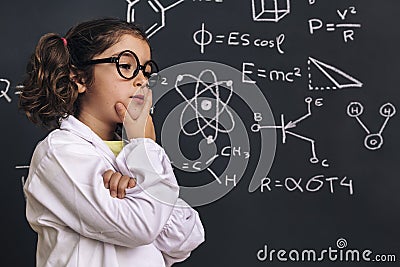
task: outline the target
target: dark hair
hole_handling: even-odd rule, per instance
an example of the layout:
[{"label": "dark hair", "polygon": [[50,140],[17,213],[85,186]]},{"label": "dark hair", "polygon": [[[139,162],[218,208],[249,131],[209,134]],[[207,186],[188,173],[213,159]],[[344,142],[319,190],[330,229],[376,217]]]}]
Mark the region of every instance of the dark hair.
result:
[{"label": "dark hair", "polygon": [[64,118],[70,115],[78,116],[79,112],[79,98],[77,85],[71,78],[70,74],[73,73],[76,77],[77,81],[89,86],[93,83],[93,66],[84,66],[83,62],[89,61],[95,56],[100,54],[113,45],[125,34],[132,34],[149,43],[145,33],[136,25],[119,19],[111,18],[101,18],[80,23],[70,29],[65,36],[65,43],[60,35],[53,33],[46,34],[41,37],[27,65],[26,72],[27,76],[23,82],[23,87],[19,99],[19,109],[23,111],[31,121],[49,129],[53,129],[59,127],[60,118]]}]

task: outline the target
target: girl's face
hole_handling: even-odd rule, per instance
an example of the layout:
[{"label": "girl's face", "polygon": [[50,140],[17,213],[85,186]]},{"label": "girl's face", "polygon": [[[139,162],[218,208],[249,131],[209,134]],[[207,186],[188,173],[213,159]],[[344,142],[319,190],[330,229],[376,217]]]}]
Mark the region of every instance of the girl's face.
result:
[{"label": "girl's face", "polygon": [[[143,101],[132,97],[136,95],[142,95],[146,97],[148,89],[146,85],[148,80],[140,70],[137,76],[130,80],[125,79],[119,75],[115,63],[94,64],[94,80],[92,85],[86,88],[85,92],[81,98],[80,114],[79,118],[87,124],[98,124],[109,125],[113,127],[118,123],[122,123],[115,109],[115,104],[119,102],[123,103],[127,108],[129,104],[139,106],[143,105]],[[150,48],[147,42],[133,35],[124,34],[118,42],[93,59],[113,57],[117,57],[119,53],[125,50],[132,50],[137,56],[141,65],[150,60],[151,56]]]}]

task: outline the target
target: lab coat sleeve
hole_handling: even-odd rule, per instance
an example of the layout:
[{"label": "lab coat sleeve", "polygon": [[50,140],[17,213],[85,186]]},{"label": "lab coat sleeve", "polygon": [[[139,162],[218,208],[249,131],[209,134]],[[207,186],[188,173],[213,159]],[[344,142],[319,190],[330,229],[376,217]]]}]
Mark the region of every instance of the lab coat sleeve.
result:
[{"label": "lab coat sleeve", "polygon": [[203,226],[197,211],[192,208],[182,199],[178,198],[176,204],[170,217],[159,236],[156,239],[154,243],[156,247],[162,251],[165,263],[167,267],[172,266],[174,263],[183,261],[190,256],[191,252],[199,246],[205,239],[205,235]]},{"label": "lab coat sleeve", "polygon": [[[200,245],[204,240],[204,230],[198,212],[192,208],[183,200],[179,198],[173,203],[169,202],[168,205],[173,205],[173,209],[169,218],[162,230],[153,243],[162,252],[167,267],[176,262],[181,262],[190,256],[191,251]],[[142,189],[148,192],[155,198],[167,202],[159,192],[149,191],[149,185],[154,183],[149,176],[143,178],[146,171],[153,170],[159,174],[155,180],[161,178],[175,185],[176,179],[170,161],[163,148],[152,140],[147,138],[131,139],[130,147],[126,147],[127,151],[126,164],[130,169],[130,175],[137,178],[138,183],[138,187],[130,190],[134,191]],[[144,144],[140,149],[136,149],[135,154],[129,151],[140,144]]]},{"label": "lab coat sleeve", "polygon": [[[36,203],[41,204],[59,219],[56,223],[70,228],[86,237],[113,244],[129,247],[134,247],[152,243],[162,230],[172,212],[173,206],[156,200],[151,194],[139,189],[127,191],[127,196],[123,199],[113,198],[109,195],[109,190],[104,187],[102,174],[111,167],[90,143],[73,140],[53,141],[49,138],[45,144],[41,144],[33,165],[25,188],[27,199],[34,198]],[[159,174],[155,168],[147,169],[148,165],[144,164],[147,159],[142,155],[144,142],[127,144],[125,153],[132,164],[131,168],[135,168],[134,158],[141,157],[137,162],[141,164],[140,169],[141,179],[151,181],[146,184],[148,192],[160,195],[162,199],[168,203],[175,203],[179,193],[179,188],[174,177],[168,177],[164,174]],[[41,217],[36,210],[35,217],[29,216],[30,221],[35,221],[48,226],[47,218]]]}]

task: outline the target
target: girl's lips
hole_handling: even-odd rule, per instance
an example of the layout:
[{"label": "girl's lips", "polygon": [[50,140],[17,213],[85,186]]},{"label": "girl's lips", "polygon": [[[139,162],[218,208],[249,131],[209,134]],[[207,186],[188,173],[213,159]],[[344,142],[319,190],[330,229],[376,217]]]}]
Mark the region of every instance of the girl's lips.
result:
[{"label": "girl's lips", "polygon": [[144,95],[135,95],[130,98],[135,98],[139,99],[144,100]]},{"label": "girl's lips", "polygon": [[144,95],[135,95],[131,97],[134,102],[140,105],[144,103]]}]

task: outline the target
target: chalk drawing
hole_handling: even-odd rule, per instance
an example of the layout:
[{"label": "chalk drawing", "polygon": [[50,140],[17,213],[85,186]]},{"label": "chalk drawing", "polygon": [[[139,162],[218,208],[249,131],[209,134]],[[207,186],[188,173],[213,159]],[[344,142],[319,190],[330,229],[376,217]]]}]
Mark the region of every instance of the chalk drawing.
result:
[{"label": "chalk drawing", "polygon": [[[309,83],[309,90],[325,90],[334,89],[355,88],[359,88],[363,86],[363,83],[341,70],[333,66],[311,57],[310,56],[308,61]],[[311,73],[311,67],[312,65],[316,67],[324,76],[330,80],[331,85],[327,86],[313,86],[313,77]],[[342,81],[338,81],[338,77],[340,77]]]},{"label": "chalk drawing", "polygon": [[[225,81],[217,81],[217,78],[215,74],[212,70],[207,69],[202,71],[198,77],[188,74],[178,75],[175,84],[176,91],[180,94],[187,104],[183,110],[180,119],[182,130],[186,135],[191,136],[201,133],[206,140],[208,144],[214,142],[217,138],[219,132],[228,133],[233,130],[235,123],[231,112],[226,107],[229,102],[233,92],[233,83],[231,80]],[[195,118],[199,129],[194,132],[189,132],[184,129],[183,120],[183,115],[190,106],[197,116]],[[183,93],[178,84],[187,78],[195,82],[195,92],[194,97],[189,100]],[[212,108],[212,102],[209,100],[202,100],[200,104],[199,103],[198,98],[207,91],[211,92],[215,100],[215,115],[213,118],[209,119],[203,116],[201,112],[204,111],[208,111]],[[227,129],[219,129],[219,119],[222,112],[226,112],[228,114],[231,121],[231,127]],[[221,88],[229,90],[229,95],[225,102],[220,98],[220,90]],[[213,82],[210,84],[205,83],[201,77],[205,75],[211,75]],[[210,135],[208,137],[203,130],[208,127],[214,128],[214,136]],[[205,122],[205,125],[201,126],[201,121]]]},{"label": "chalk drawing", "polygon": [[253,20],[259,22],[278,22],[284,17],[290,13],[290,0],[252,0],[252,12]]},{"label": "chalk drawing", "polygon": [[7,93],[8,93],[10,85],[10,82],[6,79],[4,79],[0,78],[0,83],[5,83],[5,88],[0,88],[0,98],[4,97],[7,101],[9,104],[12,101],[10,97],[9,97]]},{"label": "chalk drawing", "polygon": [[[160,30],[166,26],[166,11],[176,6],[185,0],[179,0],[165,7],[161,4],[159,0],[150,0],[146,1],[142,0],[125,0],[128,2],[127,13],[127,22],[143,23],[137,20],[136,15],[141,11],[138,11],[136,6],[137,4],[146,2],[150,8],[150,11],[155,13],[158,21],[154,21],[145,31],[148,38],[152,37],[155,34]],[[150,16],[146,12],[145,16]],[[148,10],[145,11],[148,12]]]},{"label": "chalk drawing", "polygon": [[[311,138],[298,134],[288,130],[288,129],[295,128],[298,124],[312,115],[311,104],[314,100],[310,97],[306,97],[305,101],[307,105],[307,113],[294,121],[290,121],[286,123],[284,118],[284,114],[281,114],[281,125],[271,125],[263,126],[258,123],[261,121],[261,114],[255,114],[255,119],[257,123],[252,125],[251,130],[254,132],[258,132],[262,129],[280,129],[282,132],[282,143],[285,144],[286,142],[287,135],[291,135],[305,141],[309,142],[311,146],[311,155],[310,162],[315,164],[319,162],[316,152],[315,145],[315,140]],[[315,106],[323,106],[322,100],[324,99],[320,98],[315,100]],[[329,167],[328,163],[325,158],[322,162],[323,167]]]},{"label": "chalk drawing", "polygon": [[384,142],[382,134],[390,118],[394,116],[396,112],[396,109],[394,105],[390,103],[387,103],[381,106],[380,111],[380,115],[384,117],[385,119],[378,133],[372,133],[362,121],[361,122],[360,115],[363,113],[364,109],[362,104],[358,102],[351,102],[347,108],[347,113],[350,117],[355,118],[360,125],[366,132],[367,134],[364,140],[364,145],[367,149],[372,150],[376,150],[382,147]]}]

